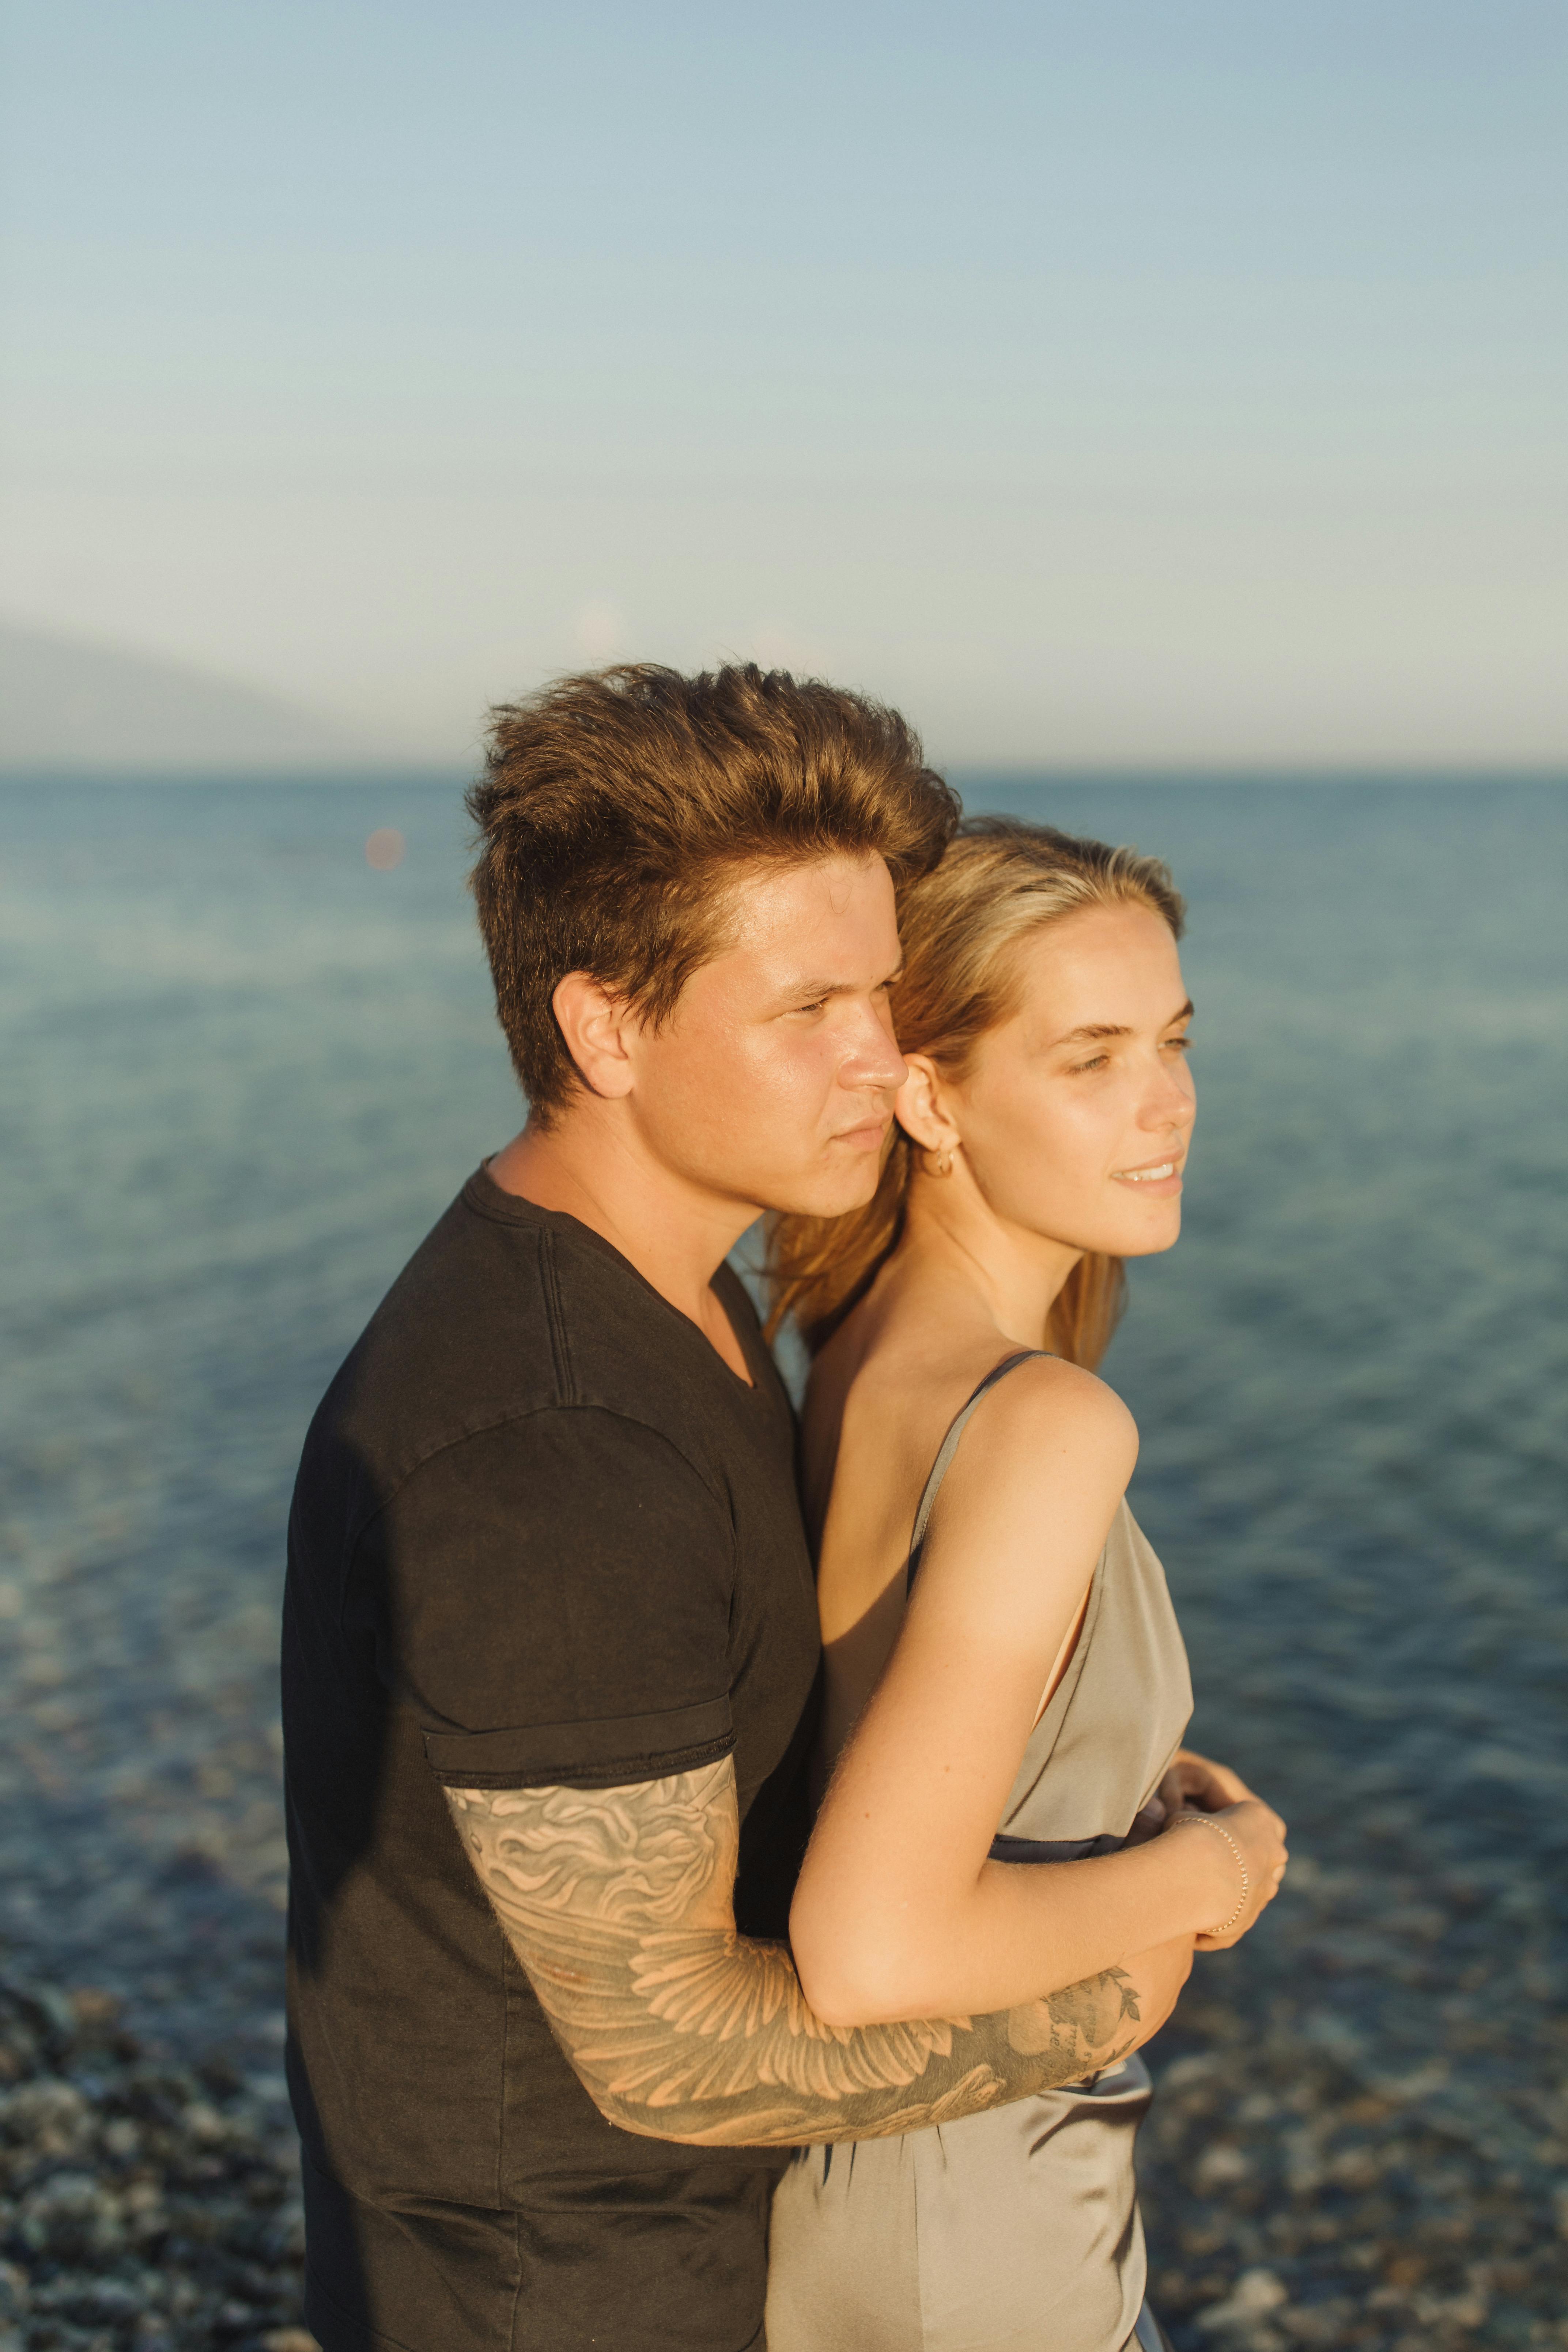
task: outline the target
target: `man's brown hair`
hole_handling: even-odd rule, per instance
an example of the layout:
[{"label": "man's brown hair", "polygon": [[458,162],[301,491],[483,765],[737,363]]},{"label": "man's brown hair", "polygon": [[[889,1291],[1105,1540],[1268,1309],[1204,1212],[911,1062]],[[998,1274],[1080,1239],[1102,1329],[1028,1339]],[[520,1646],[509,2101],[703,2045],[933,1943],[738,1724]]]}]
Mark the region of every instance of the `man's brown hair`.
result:
[{"label": "man's brown hair", "polygon": [[668,1017],[692,971],[723,947],[728,870],[837,853],[882,856],[899,884],[931,869],[954,831],[960,809],[952,790],[925,764],[919,739],[897,712],[851,692],[746,664],[688,677],[657,664],[627,664],[558,681],[527,700],[492,710],[485,773],[467,796],[481,841],[471,881],[510,1055],[534,1114],[546,1123],[572,1094],[578,1078],[552,1010],[553,992],[566,973],[582,970],[655,1024]]}]

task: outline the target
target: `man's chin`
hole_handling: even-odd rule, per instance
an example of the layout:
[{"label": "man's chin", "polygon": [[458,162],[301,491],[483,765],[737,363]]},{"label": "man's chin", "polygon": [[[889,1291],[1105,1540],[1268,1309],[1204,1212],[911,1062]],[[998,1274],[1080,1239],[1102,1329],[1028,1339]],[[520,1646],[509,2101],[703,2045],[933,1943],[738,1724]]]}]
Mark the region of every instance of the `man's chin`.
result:
[{"label": "man's chin", "polygon": [[770,1205],[774,1213],[820,1219],[837,1219],[866,1206],[875,1195],[880,1171],[879,1154],[866,1154],[864,1167],[842,1167],[815,1174],[780,1191],[779,1196]]}]

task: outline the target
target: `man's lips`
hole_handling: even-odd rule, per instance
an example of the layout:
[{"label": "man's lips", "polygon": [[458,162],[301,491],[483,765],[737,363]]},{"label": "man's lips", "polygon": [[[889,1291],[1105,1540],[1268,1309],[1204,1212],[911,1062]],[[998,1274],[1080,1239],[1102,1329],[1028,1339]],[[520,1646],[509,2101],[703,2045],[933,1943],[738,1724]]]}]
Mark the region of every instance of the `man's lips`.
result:
[{"label": "man's lips", "polygon": [[888,1115],[865,1120],[850,1128],[837,1131],[832,1139],[846,1142],[855,1149],[865,1150],[879,1147],[888,1131],[891,1115]]}]

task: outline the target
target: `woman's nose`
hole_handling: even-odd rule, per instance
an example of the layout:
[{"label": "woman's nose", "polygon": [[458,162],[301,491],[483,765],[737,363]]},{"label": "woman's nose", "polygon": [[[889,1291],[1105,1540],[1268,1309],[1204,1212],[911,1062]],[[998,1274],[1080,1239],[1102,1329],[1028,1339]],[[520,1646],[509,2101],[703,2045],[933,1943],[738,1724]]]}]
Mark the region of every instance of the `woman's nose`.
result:
[{"label": "woman's nose", "polygon": [[1195,1117],[1195,1101],[1187,1066],[1184,1064],[1175,1068],[1162,1067],[1146,1103],[1145,1117],[1149,1124],[1155,1126],[1175,1124],[1184,1128],[1192,1124]]}]

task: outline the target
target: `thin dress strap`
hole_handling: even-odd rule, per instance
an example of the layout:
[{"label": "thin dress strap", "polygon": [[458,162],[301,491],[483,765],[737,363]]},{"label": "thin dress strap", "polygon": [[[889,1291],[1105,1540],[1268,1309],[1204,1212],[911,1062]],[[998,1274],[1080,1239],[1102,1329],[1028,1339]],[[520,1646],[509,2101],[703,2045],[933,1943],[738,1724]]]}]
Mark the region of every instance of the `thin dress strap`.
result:
[{"label": "thin dress strap", "polygon": [[906,1597],[912,1588],[931,1513],[967,1423],[987,1391],[1021,1363],[1053,1352],[1047,1350],[1019,1350],[998,1364],[981,1381],[951,1424],[932,1465],[918,1507],[906,1569]]}]

